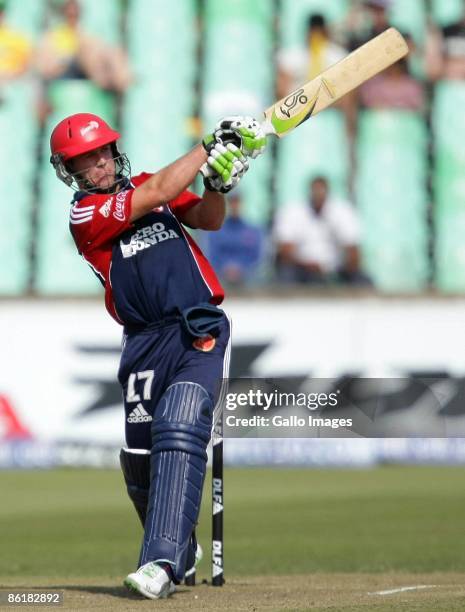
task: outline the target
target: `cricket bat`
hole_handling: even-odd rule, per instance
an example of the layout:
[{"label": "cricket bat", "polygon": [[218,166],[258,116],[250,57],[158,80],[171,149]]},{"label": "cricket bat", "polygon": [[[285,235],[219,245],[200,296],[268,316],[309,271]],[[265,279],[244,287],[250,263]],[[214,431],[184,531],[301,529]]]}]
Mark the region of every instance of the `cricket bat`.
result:
[{"label": "cricket bat", "polygon": [[348,55],[315,78],[272,105],[264,112],[265,120],[262,124],[262,128],[267,135],[272,134],[281,138],[310,118],[333,104],[346,94],[353,90],[403,57],[408,54],[408,46],[402,35],[394,28],[389,28]]}]

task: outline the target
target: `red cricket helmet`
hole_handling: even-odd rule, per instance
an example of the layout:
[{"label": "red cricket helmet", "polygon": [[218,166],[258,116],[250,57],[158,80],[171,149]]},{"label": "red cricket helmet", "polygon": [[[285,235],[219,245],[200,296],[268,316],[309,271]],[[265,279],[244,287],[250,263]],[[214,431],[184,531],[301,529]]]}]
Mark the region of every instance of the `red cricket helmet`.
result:
[{"label": "red cricket helmet", "polygon": [[116,141],[120,138],[120,134],[112,129],[103,119],[96,115],[88,113],[79,113],[70,116],[61,121],[53,130],[50,141],[51,152],[52,156],[59,154],[64,162],[76,156]]},{"label": "red cricket helmet", "polygon": [[128,163],[126,156],[120,155],[116,146],[116,142],[122,135],[114,130],[99,116],[89,113],[78,113],[65,118],[56,125],[51,135],[50,142],[51,154],[50,161],[56,171],[58,178],[69,186],[73,186],[73,181],[77,179],[70,171],[66,164],[70,159],[108,144],[114,143],[114,159]]}]

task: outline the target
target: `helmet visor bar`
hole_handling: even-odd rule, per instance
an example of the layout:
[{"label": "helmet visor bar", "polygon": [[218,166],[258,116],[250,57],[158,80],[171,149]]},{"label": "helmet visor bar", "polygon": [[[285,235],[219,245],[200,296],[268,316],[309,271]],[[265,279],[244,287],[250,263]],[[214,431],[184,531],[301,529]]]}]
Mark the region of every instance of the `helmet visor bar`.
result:
[{"label": "helmet visor bar", "polygon": [[115,144],[114,151],[115,155],[111,158],[114,162],[115,166],[115,171],[111,174],[103,176],[112,176],[113,181],[108,187],[101,189],[85,176],[92,166],[78,172],[72,172],[69,166],[69,162],[65,163],[61,155],[54,155],[49,159],[55,169],[58,178],[68,186],[77,191],[83,191],[89,193],[115,193],[123,182],[130,178],[131,174],[131,168],[129,160],[125,154],[120,154]]}]

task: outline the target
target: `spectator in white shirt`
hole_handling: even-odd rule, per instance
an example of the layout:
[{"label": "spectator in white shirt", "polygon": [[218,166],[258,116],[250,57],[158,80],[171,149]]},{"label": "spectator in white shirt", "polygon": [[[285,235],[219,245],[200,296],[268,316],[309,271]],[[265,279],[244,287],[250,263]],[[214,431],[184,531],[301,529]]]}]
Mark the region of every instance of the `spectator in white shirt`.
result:
[{"label": "spectator in white shirt", "polygon": [[369,284],[369,280],[360,269],[359,245],[360,241],[360,226],[356,212],[349,202],[335,199],[330,196],[328,182],[325,177],[320,176],[312,179],[308,202],[286,206],[278,212],[275,220],[273,233],[277,251],[277,268],[278,278],[283,281],[301,283],[321,283],[340,282],[350,284]]}]

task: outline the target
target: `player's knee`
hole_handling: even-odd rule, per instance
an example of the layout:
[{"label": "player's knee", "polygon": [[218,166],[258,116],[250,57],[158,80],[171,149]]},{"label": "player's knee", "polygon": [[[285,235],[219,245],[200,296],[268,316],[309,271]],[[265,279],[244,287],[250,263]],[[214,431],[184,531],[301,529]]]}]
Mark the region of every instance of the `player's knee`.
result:
[{"label": "player's knee", "polygon": [[207,460],[206,450],[210,437],[214,406],[211,398],[206,389],[197,383],[187,382],[178,382],[169,387],[161,399],[156,409],[152,424],[152,452],[154,453],[170,450],[180,450]]}]

